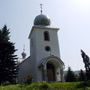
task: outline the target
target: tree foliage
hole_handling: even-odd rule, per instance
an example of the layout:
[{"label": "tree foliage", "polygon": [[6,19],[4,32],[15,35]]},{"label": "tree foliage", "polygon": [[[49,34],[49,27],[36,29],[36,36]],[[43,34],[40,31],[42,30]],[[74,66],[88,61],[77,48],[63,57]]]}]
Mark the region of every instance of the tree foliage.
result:
[{"label": "tree foliage", "polygon": [[85,72],[81,69],[79,73],[79,81],[84,81],[86,76],[85,77]]},{"label": "tree foliage", "polygon": [[81,51],[81,55],[83,59],[84,64],[86,72],[86,79],[89,80],[90,80],[90,59],[88,55],[82,50]]},{"label": "tree foliage", "polygon": [[16,50],[14,45],[15,44],[10,41],[10,37],[9,33],[10,35],[9,28],[8,30],[6,25],[1,29],[0,30],[0,85],[2,83],[6,83],[7,82],[11,83],[15,82],[17,71],[17,60],[16,62],[17,58],[17,55],[14,55],[14,54]]},{"label": "tree foliage", "polygon": [[72,82],[76,81],[76,78],[74,73],[69,66],[68,69],[67,73],[65,77],[65,81],[68,82]]}]

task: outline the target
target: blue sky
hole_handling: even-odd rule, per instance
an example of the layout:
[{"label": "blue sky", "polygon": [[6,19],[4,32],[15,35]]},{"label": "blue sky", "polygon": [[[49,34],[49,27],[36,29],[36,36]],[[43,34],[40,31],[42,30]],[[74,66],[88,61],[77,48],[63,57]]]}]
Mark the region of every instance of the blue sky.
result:
[{"label": "blue sky", "polygon": [[90,40],[89,42],[90,36],[90,0],[0,0],[0,28],[2,28],[4,24],[6,24],[10,30],[11,34],[11,39],[14,43],[15,41],[15,45],[18,50],[16,53],[20,57],[23,50],[23,45],[25,45],[27,55],[28,57],[30,53],[28,36],[30,32],[31,28],[33,24],[34,19],[39,13],[40,15],[40,5],[42,2],[43,6],[43,14],[47,15],[50,17],[52,25],[60,28],[60,31],[58,32],[60,48],[61,59],[63,60],[65,64],[65,66],[66,70],[69,65],[73,70],[77,70],[84,69],[84,65],[81,56],[80,49],[83,49],[90,57]]}]

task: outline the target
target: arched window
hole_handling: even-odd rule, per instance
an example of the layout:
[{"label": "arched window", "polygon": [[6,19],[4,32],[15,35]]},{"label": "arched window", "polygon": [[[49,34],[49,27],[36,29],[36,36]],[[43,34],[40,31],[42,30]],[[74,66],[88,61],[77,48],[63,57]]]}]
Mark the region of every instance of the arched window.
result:
[{"label": "arched window", "polygon": [[44,40],[46,41],[50,41],[50,38],[49,33],[50,32],[46,31],[44,33]]}]

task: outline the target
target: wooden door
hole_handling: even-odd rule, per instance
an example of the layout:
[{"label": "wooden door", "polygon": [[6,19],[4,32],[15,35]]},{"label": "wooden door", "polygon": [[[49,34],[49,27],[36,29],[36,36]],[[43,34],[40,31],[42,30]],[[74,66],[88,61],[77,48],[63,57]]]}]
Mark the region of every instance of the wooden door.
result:
[{"label": "wooden door", "polygon": [[47,63],[47,73],[48,81],[55,81],[55,69],[53,64]]}]

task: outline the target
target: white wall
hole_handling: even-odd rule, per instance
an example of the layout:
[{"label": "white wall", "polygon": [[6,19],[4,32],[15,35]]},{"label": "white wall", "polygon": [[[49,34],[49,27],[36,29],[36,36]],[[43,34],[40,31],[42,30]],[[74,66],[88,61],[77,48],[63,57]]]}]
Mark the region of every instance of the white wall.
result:
[{"label": "white wall", "polygon": [[25,82],[25,78],[26,79],[28,75],[32,75],[31,71],[32,71],[31,65],[32,63],[30,59],[30,57],[29,57],[23,61],[17,66],[19,66],[18,69],[19,67],[18,74],[18,82],[20,83]]},{"label": "white wall", "polygon": [[[59,57],[60,57],[59,46],[57,33],[59,29],[57,28],[48,27],[40,26],[33,26],[29,37],[30,39],[30,45],[31,43],[30,47],[31,59],[33,60],[34,74],[35,77],[33,78],[40,80],[42,79],[42,74],[40,70],[39,68],[38,70],[38,67],[40,63],[40,61],[44,58],[49,57],[47,56],[53,55]],[[44,32],[47,31],[48,31],[50,36],[50,41],[44,41]],[[47,52],[45,49],[45,46],[50,46],[51,50],[52,51]]]}]

